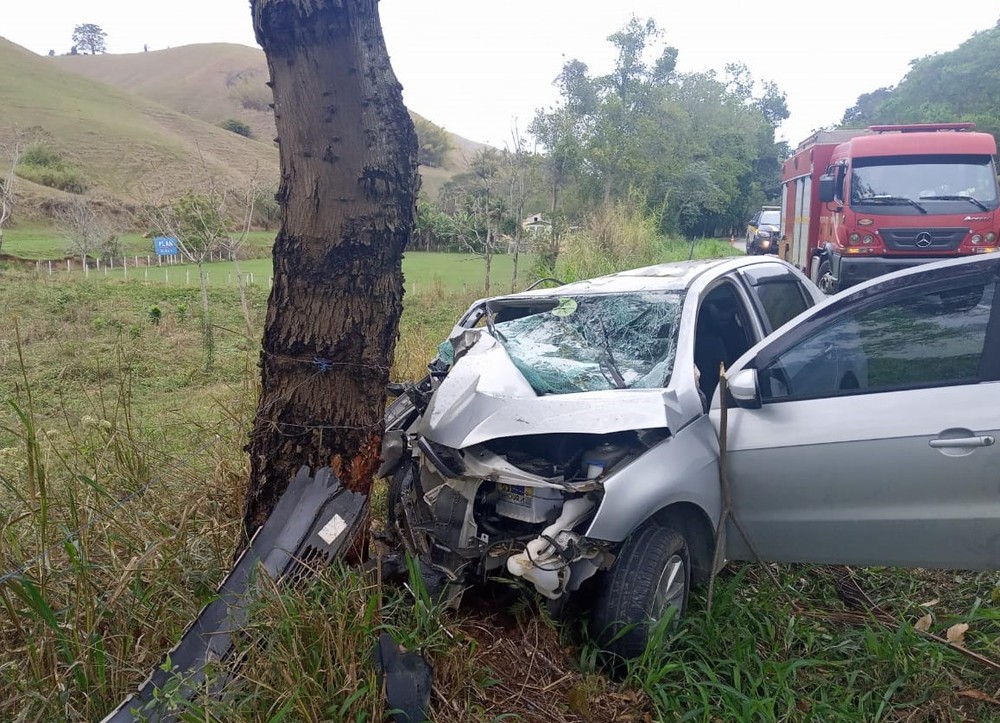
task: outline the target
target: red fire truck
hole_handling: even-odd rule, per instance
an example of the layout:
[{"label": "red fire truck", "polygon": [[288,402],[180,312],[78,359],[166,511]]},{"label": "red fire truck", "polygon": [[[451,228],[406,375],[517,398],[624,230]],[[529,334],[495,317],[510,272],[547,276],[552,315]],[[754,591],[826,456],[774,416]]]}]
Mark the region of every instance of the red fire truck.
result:
[{"label": "red fire truck", "polygon": [[997,150],[993,135],[975,132],[972,123],[871,126],[867,129],[819,131],[803,142],[783,165],[781,255],[811,276],[827,294],[888,272],[944,258],[996,251],[1000,220],[997,176],[994,160]]}]

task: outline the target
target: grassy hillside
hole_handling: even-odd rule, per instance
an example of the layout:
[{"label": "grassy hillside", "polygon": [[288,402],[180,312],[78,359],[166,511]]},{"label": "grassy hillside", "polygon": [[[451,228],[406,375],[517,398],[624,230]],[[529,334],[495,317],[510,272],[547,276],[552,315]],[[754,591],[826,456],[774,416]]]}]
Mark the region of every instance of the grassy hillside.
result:
[{"label": "grassy hillside", "polygon": [[[131,92],[170,107],[175,110],[214,125],[231,118],[243,121],[251,128],[255,140],[269,146],[276,134],[273,117],[267,106],[270,101],[270,92],[266,86],[268,71],[264,53],[259,49],[237,44],[214,43],[191,45],[135,54],[61,56],[50,60],[58,67]],[[484,145],[451,134],[453,148],[442,168],[422,167],[424,192],[433,197],[451,176],[468,169],[468,160]]]},{"label": "grassy hillside", "polygon": [[[82,173],[89,196],[108,197],[127,202],[142,202],[161,192],[172,193],[191,187],[200,187],[211,177],[235,184],[247,181],[255,172],[262,181],[276,181],[278,165],[277,151],[152,101],[64,70],[53,59],[38,56],[0,37],[0,121],[0,143],[18,129],[61,154]],[[27,183],[23,189],[30,195],[33,187]]]}]

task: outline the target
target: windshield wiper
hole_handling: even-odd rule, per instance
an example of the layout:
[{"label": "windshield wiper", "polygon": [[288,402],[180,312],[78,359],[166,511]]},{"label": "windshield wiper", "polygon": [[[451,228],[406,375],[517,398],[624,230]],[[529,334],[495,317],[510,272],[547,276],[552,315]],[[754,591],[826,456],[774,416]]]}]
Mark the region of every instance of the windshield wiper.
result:
[{"label": "windshield wiper", "polygon": [[975,204],[981,211],[989,211],[989,208],[979,200],[971,196],[959,195],[935,195],[933,196],[921,196],[921,200],[957,201],[962,200]]},{"label": "windshield wiper", "polygon": [[504,335],[497,330],[495,326],[494,313],[488,301],[484,306],[484,313],[487,329],[491,336],[501,342],[505,342],[507,341]]},{"label": "windshield wiper", "polygon": [[910,205],[917,209],[920,213],[926,214],[927,212],[925,208],[917,202],[910,198],[902,196],[880,195],[860,197],[856,203],[874,204],[879,205]]},{"label": "windshield wiper", "polygon": [[617,389],[623,389],[627,387],[625,380],[619,369],[611,348],[609,336],[602,318],[597,317],[602,332],[608,370]]}]

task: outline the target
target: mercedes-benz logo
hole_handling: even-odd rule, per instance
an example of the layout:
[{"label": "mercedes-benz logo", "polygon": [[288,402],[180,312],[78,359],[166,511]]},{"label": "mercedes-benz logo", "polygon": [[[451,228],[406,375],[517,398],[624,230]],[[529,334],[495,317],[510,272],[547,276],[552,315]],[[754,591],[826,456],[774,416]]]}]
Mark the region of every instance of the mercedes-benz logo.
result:
[{"label": "mercedes-benz logo", "polygon": [[932,245],[932,235],[928,232],[925,231],[918,234],[915,238],[915,246],[922,248],[926,248]]}]

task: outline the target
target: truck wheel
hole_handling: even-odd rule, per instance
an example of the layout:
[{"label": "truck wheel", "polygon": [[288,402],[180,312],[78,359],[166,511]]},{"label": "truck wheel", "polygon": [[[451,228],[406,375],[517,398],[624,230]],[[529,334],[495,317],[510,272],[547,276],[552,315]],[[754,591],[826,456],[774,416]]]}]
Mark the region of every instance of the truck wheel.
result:
[{"label": "truck wheel", "polygon": [[820,259],[817,271],[816,278],[816,283],[822,292],[829,295],[835,294],[839,291],[838,284],[832,274],[832,265],[829,259]]},{"label": "truck wheel", "polygon": [[676,531],[654,524],[646,524],[627,539],[607,576],[595,603],[590,622],[592,635],[607,652],[624,659],[638,658],[646,650],[657,624],[667,615],[672,615],[672,625],[676,625],[685,611],[689,594],[691,576],[689,551],[684,538]]}]

